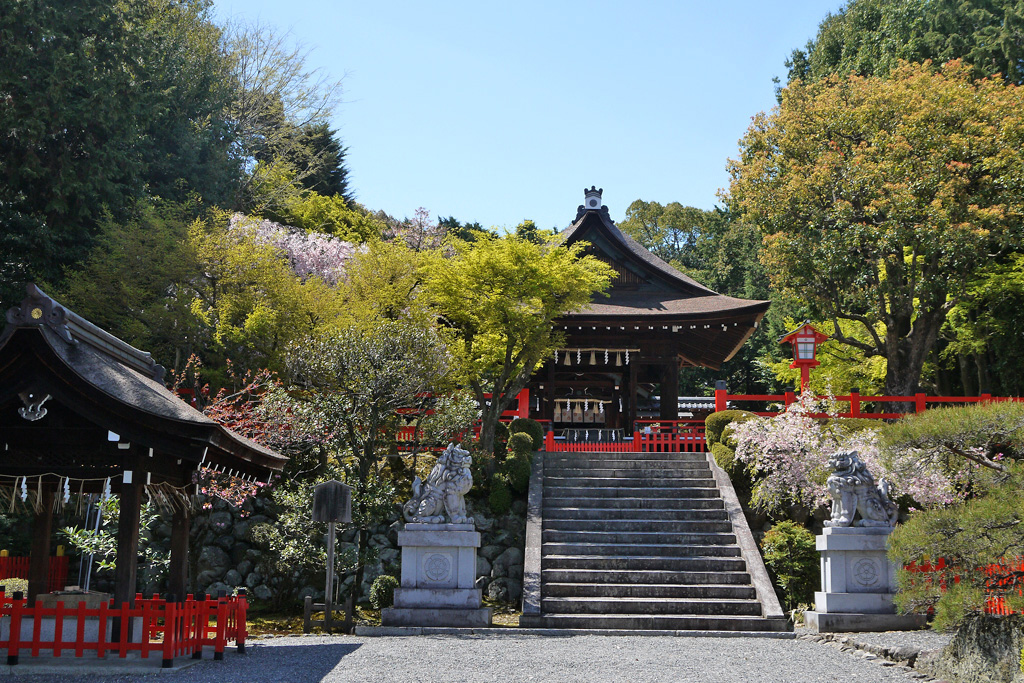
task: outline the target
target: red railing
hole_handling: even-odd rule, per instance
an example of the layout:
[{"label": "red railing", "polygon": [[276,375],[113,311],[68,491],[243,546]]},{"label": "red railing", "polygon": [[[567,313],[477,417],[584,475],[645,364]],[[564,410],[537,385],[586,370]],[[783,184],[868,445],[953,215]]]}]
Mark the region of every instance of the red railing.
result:
[{"label": "red railing", "polygon": [[[61,591],[67,584],[69,557],[64,555],[49,557],[48,580],[47,592]],[[29,579],[30,557],[24,557],[0,556],[0,579],[7,578],[16,578]]]},{"label": "red railing", "polygon": [[[930,404],[966,404],[1011,401],[1019,402],[1024,400],[1020,397],[995,397],[990,395],[949,397],[945,396],[930,396],[924,393],[917,393],[911,396],[864,396],[857,392],[833,397],[837,402],[848,404],[848,410],[837,414],[840,418],[897,419],[908,413],[900,412],[866,412],[861,409],[865,403],[882,404],[912,404],[914,413],[924,413]],[[715,389],[715,411],[726,410],[730,403],[754,402],[765,403],[780,403],[787,407],[797,401],[797,394],[793,391],[778,395],[731,394],[725,389]],[[776,416],[779,411],[752,411],[761,416]],[[828,398],[819,395],[819,399]],[[819,417],[827,417],[824,413]]]},{"label": "red railing", "polygon": [[[1019,596],[1024,596],[1024,558],[989,565],[976,569],[986,575],[985,583],[986,601],[984,610],[986,614],[1003,616],[1017,613],[1006,602],[1006,595],[1015,593]],[[903,568],[907,571],[921,575],[921,580],[931,583],[937,581],[941,590],[945,590],[950,575],[953,583],[959,583],[962,573],[958,569],[947,566],[945,559],[940,557],[934,564],[927,562],[918,563],[913,562]]]},{"label": "red railing", "polygon": [[161,655],[163,668],[172,667],[174,657],[186,655],[201,659],[203,646],[213,646],[215,659],[223,659],[224,650],[229,641],[234,641],[240,653],[245,651],[247,601],[245,595],[196,601],[190,594],[183,603],[167,602],[156,595],[147,600],[138,595],[133,606],[113,607],[113,601],[88,609],[83,601],[73,608],[60,601],[54,607],[28,606],[25,597],[9,597],[0,592],[0,621],[7,622],[6,637],[0,636],[0,650],[7,649],[9,665],[17,664],[21,652],[37,658],[42,653],[59,658],[65,651],[82,658],[88,651],[103,659],[109,652],[125,659],[130,652],[138,652],[143,659],[154,653]]},{"label": "red railing", "polygon": [[626,438],[619,441],[596,441],[557,439],[552,431],[547,431],[545,439],[545,450],[549,452],[650,452],[663,453],[686,452],[706,452],[706,446],[704,424],[699,420],[637,420],[637,431],[633,432],[632,438]]}]

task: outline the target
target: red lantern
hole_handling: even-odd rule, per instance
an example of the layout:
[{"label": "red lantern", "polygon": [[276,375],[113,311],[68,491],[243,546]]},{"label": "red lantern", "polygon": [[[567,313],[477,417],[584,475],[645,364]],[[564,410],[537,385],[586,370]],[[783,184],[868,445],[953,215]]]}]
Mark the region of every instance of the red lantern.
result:
[{"label": "red lantern", "polygon": [[821,364],[816,359],[817,345],[830,338],[816,329],[809,321],[805,321],[801,326],[778,339],[780,343],[791,343],[793,350],[793,361],[789,368],[801,368],[801,392],[806,390],[809,380],[809,369]]}]

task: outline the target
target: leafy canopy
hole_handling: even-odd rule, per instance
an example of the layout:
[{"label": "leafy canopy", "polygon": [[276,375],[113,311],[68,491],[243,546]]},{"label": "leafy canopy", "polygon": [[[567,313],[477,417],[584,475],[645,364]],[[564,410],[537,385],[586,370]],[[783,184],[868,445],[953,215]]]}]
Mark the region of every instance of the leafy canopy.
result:
[{"label": "leafy canopy", "polygon": [[[452,240],[450,246],[454,253],[449,259],[437,253],[426,265],[424,286],[427,297],[445,324],[457,332],[462,342],[468,383],[483,408],[482,444],[485,450],[493,449],[493,429],[499,415],[526,384],[534,371],[560,344],[560,336],[553,328],[554,318],[584,307],[594,294],[607,287],[612,273],[610,266],[591,256],[582,256],[583,244],[577,243],[569,246],[537,242],[514,236],[499,238],[481,235],[474,243]],[[492,396],[489,405],[485,393]]]},{"label": "leafy canopy", "polygon": [[[837,340],[887,360],[886,392],[893,394],[913,393],[925,359],[950,308],[962,297],[969,277],[990,255],[1021,244],[1024,178],[1022,92],[998,79],[973,82],[969,68],[954,61],[936,72],[923,65],[900,65],[888,78],[832,77],[811,84],[793,83],[783,91],[781,104],[769,114],[759,114],[741,142],[741,159],[730,162],[732,200],[764,233],[763,259],[775,287],[806,306],[815,318],[834,321]],[[866,340],[844,332],[840,321],[858,323]]]}]

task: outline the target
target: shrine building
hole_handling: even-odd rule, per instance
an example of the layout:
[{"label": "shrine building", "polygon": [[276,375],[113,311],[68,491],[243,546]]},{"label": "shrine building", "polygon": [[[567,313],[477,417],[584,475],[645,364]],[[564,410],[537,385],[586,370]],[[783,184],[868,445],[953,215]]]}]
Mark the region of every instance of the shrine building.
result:
[{"label": "shrine building", "polygon": [[682,367],[704,367],[716,369],[735,355],[757,327],[771,302],[728,297],[710,290],[656,256],[617,227],[601,201],[602,189],[589,188],[572,224],[564,233],[565,244],[587,241],[586,252],[614,267],[615,275],[606,295],[596,294],[588,306],[556,320],[556,328],[565,332],[565,347],[557,351],[534,376],[529,387],[531,399],[530,415],[549,422],[555,431],[583,426],[631,433],[638,419],[679,420],[679,372]]}]

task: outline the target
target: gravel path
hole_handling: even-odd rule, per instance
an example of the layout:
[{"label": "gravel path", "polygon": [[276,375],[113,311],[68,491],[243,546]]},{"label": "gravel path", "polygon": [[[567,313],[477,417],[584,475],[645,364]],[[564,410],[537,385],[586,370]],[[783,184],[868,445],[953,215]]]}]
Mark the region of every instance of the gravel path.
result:
[{"label": "gravel path", "polygon": [[[253,640],[245,657],[229,652],[224,662],[205,661],[176,672],[166,672],[158,676],[76,676],[71,674],[44,676],[18,676],[17,680],[42,683],[72,680],[103,682],[148,680],[188,683],[315,683],[456,681],[546,681],[592,683],[597,681],[738,683],[877,682],[921,680],[922,675],[855,651],[841,653],[837,648],[805,640],[604,636],[545,637],[502,635],[389,637],[306,636]],[[153,673],[160,671],[155,661]]]}]

